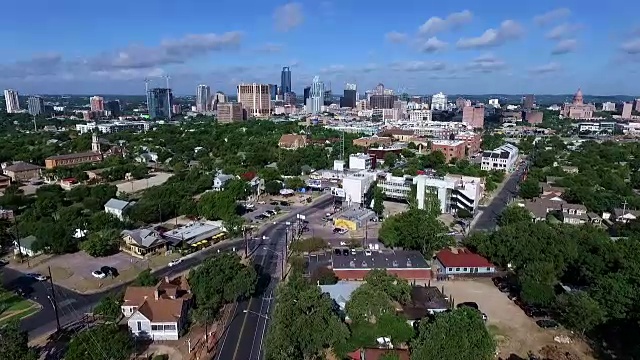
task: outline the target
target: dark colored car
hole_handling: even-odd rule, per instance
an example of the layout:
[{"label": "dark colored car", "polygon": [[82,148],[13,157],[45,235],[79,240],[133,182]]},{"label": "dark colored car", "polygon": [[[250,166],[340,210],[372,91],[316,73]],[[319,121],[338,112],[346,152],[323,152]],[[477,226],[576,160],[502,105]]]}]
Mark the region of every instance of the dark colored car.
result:
[{"label": "dark colored car", "polygon": [[477,303],[473,302],[461,302],[463,303],[459,303],[456,307],[458,308],[467,307],[472,308],[478,310],[479,310],[479,307]]},{"label": "dark colored car", "polygon": [[498,287],[499,291],[504,293],[508,293],[511,292],[512,288],[512,287],[507,284],[500,284]]},{"label": "dark colored car", "polygon": [[348,256],[349,254],[349,249],[343,249],[342,252],[343,250],[343,255]]},{"label": "dark colored car", "polygon": [[525,314],[529,317],[543,317],[548,316],[548,315],[547,311],[531,306],[527,306],[524,310]]},{"label": "dark colored car", "polygon": [[272,201],[271,200],[270,205],[277,206],[281,203],[278,201]]},{"label": "dark colored car", "polygon": [[492,280],[493,284],[498,287],[503,286],[504,282],[504,278],[502,277],[493,277]]},{"label": "dark colored car", "polygon": [[540,319],[542,320],[537,320],[536,323],[540,328],[547,329],[555,329],[559,327],[559,325],[556,321],[549,319]]},{"label": "dark colored car", "polygon": [[0,259],[0,267],[5,266],[9,264],[9,261],[8,261],[4,259]]},{"label": "dark colored car", "polygon": [[339,256],[343,254],[342,253],[341,249],[334,249],[334,254]]},{"label": "dark colored car", "polygon": [[280,201],[279,204],[281,206],[290,206],[290,203],[286,201]]},{"label": "dark colored car", "polygon": [[117,277],[119,274],[116,268],[108,266],[102,266],[100,269],[101,272],[108,276]]}]

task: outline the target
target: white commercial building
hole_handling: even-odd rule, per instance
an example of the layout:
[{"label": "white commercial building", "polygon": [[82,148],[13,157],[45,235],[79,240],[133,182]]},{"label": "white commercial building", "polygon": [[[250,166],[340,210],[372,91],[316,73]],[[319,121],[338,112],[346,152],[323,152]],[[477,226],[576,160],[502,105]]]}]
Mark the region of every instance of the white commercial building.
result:
[{"label": "white commercial building", "polygon": [[345,176],[342,181],[342,188],[344,191],[344,195],[345,201],[349,204],[360,204],[365,205],[365,195],[373,183],[376,179],[376,173],[374,172],[363,171],[351,175]]},{"label": "white commercial building", "polygon": [[511,144],[505,144],[492,151],[484,151],[482,157],[481,169],[487,171],[494,170],[508,172],[515,170],[517,159],[518,159],[519,151],[517,147]]},{"label": "white commercial building", "polygon": [[426,200],[427,194],[436,194],[439,201],[441,213],[454,213],[458,210],[463,209],[468,211],[473,214],[478,206],[484,191],[484,184],[481,178],[456,175],[449,175],[442,177],[435,177],[424,175],[419,175],[413,178],[413,184],[416,185],[416,193],[418,208],[424,209]]},{"label": "white commercial building", "polygon": [[4,96],[6,105],[6,109],[7,113],[16,113],[21,111],[19,103],[18,92],[15,90],[10,89],[6,89],[5,91],[4,89]]},{"label": "white commercial building", "polygon": [[439,93],[432,96],[431,107],[432,110],[438,110],[442,111],[447,110],[447,96],[441,92],[439,92]]},{"label": "white commercial building", "polygon": [[500,108],[500,106],[499,99],[495,98],[493,99],[489,99],[488,101],[488,105],[492,106],[496,108]]},{"label": "white commercial building", "polygon": [[307,100],[306,107],[306,112],[313,114],[317,114],[322,112],[322,108],[324,105],[324,94],[325,92],[324,83],[320,81],[318,76],[315,76],[312,83],[310,91],[310,95]]},{"label": "white commercial building", "polygon": [[616,110],[616,104],[613,102],[604,102],[602,105],[602,111],[613,112],[617,111]]},{"label": "white commercial building", "polygon": [[101,133],[113,133],[130,130],[141,132],[145,132],[149,130],[152,124],[148,122],[144,121],[114,121],[116,122],[101,123],[97,123],[93,122],[84,124],[76,124],[76,130],[81,134],[92,132],[96,130]]},{"label": "white commercial building", "polygon": [[418,123],[418,124],[430,122],[432,121],[432,114],[431,110],[425,109],[415,109],[417,110],[413,110],[409,111],[409,120],[412,122]]},{"label": "white commercial building", "polygon": [[353,154],[349,156],[349,169],[356,170],[370,170],[373,166],[373,159],[371,155],[359,153],[360,154]]},{"label": "white commercial building", "polygon": [[209,110],[210,106],[211,90],[209,86],[202,84],[198,85],[196,95],[196,111],[202,113],[203,113]]}]

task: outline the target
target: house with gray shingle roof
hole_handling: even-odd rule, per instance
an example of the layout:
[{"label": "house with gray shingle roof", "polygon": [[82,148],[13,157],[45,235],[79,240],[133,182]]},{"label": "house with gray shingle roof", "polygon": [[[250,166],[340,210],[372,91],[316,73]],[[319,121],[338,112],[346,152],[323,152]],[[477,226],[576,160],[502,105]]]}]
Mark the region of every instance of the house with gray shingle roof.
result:
[{"label": "house with gray shingle roof", "polygon": [[125,230],[121,233],[123,241],[120,249],[125,252],[137,257],[144,257],[156,253],[161,253],[167,250],[167,240],[162,237],[154,228],[138,228],[140,229],[129,230]]},{"label": "house with gray shingle roof", "polygon": [[113,215],[122,221],[124,220],[124,213],[126,209],[132,206],[136,202],[131,202],[118,199],[112,198],[104,206],[104,211]]}]

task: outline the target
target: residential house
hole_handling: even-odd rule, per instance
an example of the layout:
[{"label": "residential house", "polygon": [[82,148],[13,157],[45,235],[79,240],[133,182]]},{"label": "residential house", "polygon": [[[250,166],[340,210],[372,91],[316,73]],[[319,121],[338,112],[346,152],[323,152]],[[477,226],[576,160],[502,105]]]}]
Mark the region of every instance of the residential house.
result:
[{"label": "residential house", "polygon": [[37,239],[35,236],[28,236],[24,238],[21,238],[19,242],[14,240],[14,247],[15,245],[14,254],[20,254],[32,257],[39,255],[42,252],[32,250],[33,246]]},{"label": "residential house", "polygon": [[285,134],[281,136],[278,145],[280,148],[292,150],[305,147],[307,144],[307,136],[298,134]]},{"label": "residential house", "polygon": [[[347,354],[348,358],[352,360],[379,360],[389,358],[396,358],[400,360],[410,360],[410,355],[409,350],[405,349],[401,349],[395,348],[396,349],[376,348],[363,348]],[[387,357],[389,356],[396,356],[394,357]]]},{"label": "residential house", "polygon": [[134,256],[143,258],[149,255],[165,252],[167,249],[168,241],[163,238],[154,228],[140,228],[133,230],[124,230],[121,234],[123,240],[120,249],[121,250]]},{"label": "residential house", "polygon": [[636,210],[632,210],[626,209],[615,208],[613,212],[614,217],[614,221],[618,222],[622,222],[624,223],[635,220],[640,217],[640,211]]},{"label": "residential house", "polygon": [[563,166],[561,167],[564,172],[571,174],[575,174],[579,173],[579,168],[575,166]]},{"label": "residential house", "polygon": [[495,273],[496,269],[494,265],[490,263],[487,259],[464,248],[453,248],[449,249],[443,249],[436,254],[435,264],[438,279],[444,279],[451,276],[489,276]]},{"label": "residential house", "polygon": [[7,176],[0,174],[0,189],[4,189],[10,186],[11,182],[11,178],[8,176]]},{"label": "residential house", "polygon": [[9,209],[4,209],[0,208],[0,220],[4,220],[11,221],[14,219],[14,211]]},{"label": "residential house", "polygon": [[401,312],[407,318],[407,322],[411,325],[415,322],[431,314],[445,311],[450,308],[449,298],[444,295],[437,287],[425,286],[412,286],[411,291],[411,296],[410,301],[402,305]]},{"label": "residential house", "polygon": [[343,313],[346,307],[346,303],[350,300],[351,294],[365,282],[358,281],[339,281],[335,284],[331,285],[321,285],[319,286],[322,292],[328,294],[329,296],[339,308]]},{"label": "residential house", "polygon": [[157,164],[158,160],[158,154],[154,152],[144,152],[136,157],[135,160],[137,162],[142,163],[148,166],[154,166]]},{"label": "residential house", "polygon": [[579,204],[570,204],[565,202],[561,204],[561,211],[562,221],[567,224],[582,224],[592,222],[587,213],[587,209],[585,205]]},{"label": "residential house", "polygon": [[570,204],[553,193],[549,193],[541,197],[530,200],[526,200],[518,205],[523,207],[530,211],[534,221],[539,221],[546,220],[548,215],[551,214],[564,223],[577,225],[587,223],[600,223],[600,218],[593,213],[590,217],[587,213],[587,209],[584,205],[578,204]]},{"label": "residential house", "polygon": [[123,221],[125,217],[124,213],[128,207],[129,208],[136,203],[113,198],[111,198],[104,206],[104,211],[108,213],[112,214],[120,220]]},{"label": "residential house", "polygon": [[228,175],[220,173],[214,178],[213,183],[213,190],[216,191],[220,191],[224,190],[225,184],[229,181],[235,178],[234,177],[233,175]]},{"label": "residential house", "polygon": [[12,165],[6,166],[3,169],[4,175],[10,177],[12,181],[17,182],[26,182],[32,179],[37,179],[41,177],[41,171],[42,167],[37,165],[36,165],[20,161],[18,162],[14,162]]},{"label": "residential house", "polygon": [[191,290],[185,276],[181,276],[172,280],[168,278],[162,279],[158,285],[150,287],[142,287],[130,286],[126,289],[121,307],[123,315],[128,318],[127,323],[132,334],[136,337],[154,340],[178,340],[181,331],[187,323],[188,311],[192,302]]}]

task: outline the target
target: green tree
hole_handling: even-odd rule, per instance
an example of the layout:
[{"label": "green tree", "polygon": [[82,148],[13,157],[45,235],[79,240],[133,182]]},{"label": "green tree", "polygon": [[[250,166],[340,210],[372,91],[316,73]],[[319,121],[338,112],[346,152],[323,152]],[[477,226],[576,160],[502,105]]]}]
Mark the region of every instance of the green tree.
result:
[{"label": "green tree", "polygon": [[377,318],[384,314],[388,314],[393,312],[393,307],[391,303],[391,298],[379,288],[377,288],[368,283],[365,283],[356,289],[351,295],[350,299],[347,303],[345,309],[348,316],[355,322],[375,322]]},{"label": "green tree", "polygon": [[255,290],[257,282],[257,274],[254,268],[241,263],[240,257],[233,253],[221,253],[207,259],[198,267],[190,271],[188,281],[196,300],[197,307],[195,311],[195,315],[196,319],[204,321],[210,321],[214,319],[222,305],[235,301],[238,299],[250,296]]},{"label": "green tree", "polygon": [[122,315],[121,309],[121,305],[122,301],[115,297],[110,295],[102,297],[99,302],[94,309],[94,313],[101,316],[105,319],[109,321],[117,321]]},{"label": "green tree", "polygon": [[305,182],[299,177],[290,177],[292,178],[288,178],[285,180],[285,184],[286,188],[296,190],[305,187]]},{"label": "green tree", "polygon": [[490,360],[495,358],[495,344],[478,312],[474,309],[463,308],[447,313],[437,314],[434,322],[422,321],[419,326],[418,335],[412,343],[412,349],[411,360],[461,359]]},{"label": "green tree", "polygon": [[525,208],[521,206],[513,205],[506,207],[498,217],[497,224],[500,226],[505,226],[510,224],[514,224],[520,222],[532,222],[532,217],[529,211]]},{"label": "green tree", "polygon": [[276,180],[270,180],[272,181],[267,181],[265,184],[265,192],[271,195],[277,195],[283,187],[282,183]]},{"label": "green tree", "polygon": [[403,213],[388,217],[383,223],[379,233],[380,240],[387,246],[392,247],[402,247],[419,250],[426,256],[431,256],[434,251],[441,249],[452,243],[452,238],[446,235],[447,229],[438,219],[431,215],[425,210],[415,209],[411,209]]},{"label": "green tree", "polygon": [[28,346],[28,336],[27,332],[21,331],[18,320],[14,320],[7,323],[0,327],[0,359],[29,360],[38,360],[38,354]]},{"label": "green tree", "polygon": [[566,327],[579,332],[583,334],[596,326],[601,324],[605,319],[606,313],[597,301],[584,292],[577,292],[579,293],[563,294],[558,298],[556,306],[561,316],[561,320]]},{"label": "green tree", "polygon": [[384,204],[384,194],[382,189],[376,186],[375,187],[373,197],[374,202],[373,205],[373,210],[379,217],[383,215],[385,209]]},{"label": "green tree", "polygon": [[231,197],[235,200],[244,200],[250,195],[251,191],[250,185],[247,182],[240,179],[230,179],[225,185],[225,192],[229,193]]},{"label": "green tree", "polygon": [[198,203],[199,213],[207,219],[214,220],[227,219],[237,214],[238,211],[236,201],[231,193],[224,191],[218,192],[208,192],[201,197]]},{"label": "green tree", "polygon": [[541,191],[539,184],[537,180],[533,178],[528,178],[520,184],[519,197],[526,199],[532,199],[540,195]]},{"label": "green tree", "polygon": [[473,217],[473,214],[469,211],[465,209],[458,209],[456,213],[457,217],[461,219],[469,219]]},{"label": "green tree", "polygon": [[328,297],[322,294],[319,287],[314,284],[310,284],[297,274],[293,274],[278,290],[270,328],[267,334],[265,348],[265,358],[269,360],[292,359],[316,359],[322,357],[326,348],[345,342],[349,334],[348,328],[335,313],[333,301]]},{"label": "green tree", "polygon": [[398,156],[395,153],[391,152],[387,152],[384,157],[384,165],[388,167],[393,167],[398,160]]},{"label": "green tree", "polygon": [[311,274],[310,279],[311,283],[314,283],[320,285],[332,285],[338,283],[338,278],[333,270],[322,266],[315,269]]},{"label": "green tree", "polygon": [[111,255],[118,252],[119,245],[121,238],[118,230],[105,230],[97,232],[90,233],[87,239],[81,243],[80,248],[93,257],[102,257]]},{"label": "green tree", "polygon": [[133,339],[129,333],[121,329],[115,324],[101,324],[79,332],[70,340],[67,350],[64,356],[65,360],[109,359],[112,360],[124,360],[129,359],[134,350],[134,343]]},{"label": "green tree", "polygon": [[365,277],[365,281],[372,287],[383,292],[389,296],[389,298],[402,304],[407,303],[411,297],[411,286],[408,281],[388,272],[384,269],[374,269],[369,271]]},{"label": "green tree", "polygon": [[146,269],[139,273],[135,280],[132,283],[133,286],[139,286],[143,287],[154,286],[158,284],[158,278],[152,274],[150,269]]}]

